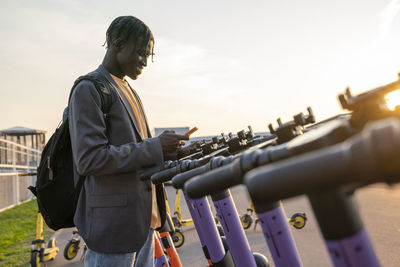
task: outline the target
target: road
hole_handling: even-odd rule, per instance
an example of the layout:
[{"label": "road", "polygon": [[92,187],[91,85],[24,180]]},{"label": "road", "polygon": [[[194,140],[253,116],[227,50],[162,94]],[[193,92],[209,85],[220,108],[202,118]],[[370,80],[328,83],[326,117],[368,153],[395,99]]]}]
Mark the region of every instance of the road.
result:
[{"label": "road", "polygon": [[[382,265],[386,267],[400,267],[400,186],[390,188],[383,185],[374,185],[356,192],[356,198],[359,206],[359,210]],[[288,217],[295,212],[306,212],[308,219],[305,228],[298,230],[293,228],[293,232],[300,256],[305,267],[327,267],[332,266],[316,222],[306,197],[299,197],[284,201],[284,207]],[[206,266],[206,264],[196,232],[193,226],[187,226],[182,229],[185,236],[185,242],[182,247],[177,249],[182,262],[183,266]],[[78,256],[72,261],[66,261],[63,257],[62,252],[66,242],[71,236],[71,229],[65,229],[56,233],[57,237],[57,243],[60,248],[60,252],[54,261],[47,263],[48,267],[67,266],[74,267],[83,266],[83,262],[79,260],[84,249],[80,250]],[[259,252],[267,256],[270,260],[271,266],[275,266],[272,261],[259,225],[255,230],[253,226],[245,231],[251,247],[254,252]],[[243,186],[238,186],[231,190],[233,196],[240,215],[244,214],[249,204],[248,196]],[[172,210],[175,202],[175,190],[167,186],[168,200]],[[183,200],[181,205],[184,218],[190,217]]]}]

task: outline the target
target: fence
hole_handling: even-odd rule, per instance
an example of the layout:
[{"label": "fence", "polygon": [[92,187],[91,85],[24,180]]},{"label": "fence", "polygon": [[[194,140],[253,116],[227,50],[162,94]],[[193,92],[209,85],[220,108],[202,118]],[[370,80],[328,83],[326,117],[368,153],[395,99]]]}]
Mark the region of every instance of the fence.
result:
[{"label": "fence", "polygon": [[41,151],[9,141],[0,138],[0,212],[10,208],[23,202],[32,199],[34,195],[26,188],[36,182],[36,175],[29,175],[29,173],[35,173],[40,160]]}]

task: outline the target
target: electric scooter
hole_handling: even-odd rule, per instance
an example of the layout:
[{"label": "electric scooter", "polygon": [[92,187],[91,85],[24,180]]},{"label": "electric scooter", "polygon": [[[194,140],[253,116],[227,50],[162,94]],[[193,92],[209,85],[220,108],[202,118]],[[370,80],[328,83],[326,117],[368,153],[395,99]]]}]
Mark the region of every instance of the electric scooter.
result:
[{"label": "electric scooter", "polygon": [[[364,227],[353,198],[354,191],[363,186],[378,182],[392,183],[399,182],[400,168],[400,121],[396,117],[375,122],[364,129],[358,134],[341,143],[321,149],[274,164],[256,169],[247,174],[245,180],[249,192],[254,202],[266,204],[277,200],[304,194],[308,196],[318,222],[333,264],[337,267],[358,266],[372,267],[381,266],[374,251],[373,246]],[[296,174],[297,185],[293,187],[292,178]],[[275,192],[276,188],[280,188],[280,192]],[[323,171],[324,175],[319,175]]]},{"label": "electric scooter", "polygon": [[32,267],[38,267],[42,266],[46,262],[54,260],[60,249],[56,246],[56,238],[50,238],[46,246],[43,233],[43,217],[39,211],[37,215],[36,230],[36,238],[32,242],[32,247],[31,252],[30,263]]},{"label": "electric scooter", "polygon": [[[384,96],[388,93],[400,87],[400,82],[399,81],[371,90],[356,97],[352,96],[348,88],[344,94],[338,96],[343,107],[353,111],[351,116],[339,116],[328,123],[321,125],[324,127],[317,127],[317,132],[313,131],[311,135],[309,134],[299,137],[288,143],[284,146],[270,147],[262,151],[256,151],[247,154],[238,161],[234,162],[233,166],[228,166],[221,170],[216,170],[221,183],[226,183],[225,179],[229,176],[239,177],[244,173],[243,169],[248,170],[267,164],[318,149],[327,146],[339,143],[357,133],[368,121],[372,121],[390,116],[399,116],[399,111],[390,111],[385,108],[385,101]],[[273,198],[266,205],[265,203],[259,204],[255,203],[255,208],[261,211],[267,207],[272,205],[280,198]],[[286,181],[292,181],[292,184],[298,185],[297,174],[287,178],[284,173],[280,173],[281,177],[285,177]],[[263,191],[264,199],[271,197]],[[310,171],[314,171],[313,167],[308,166]],[[315,203],[325,202],[318,199]],[[333,194],[331,199],[335,199],[335,194]],[[307,182],[310,187],[315,186]],[[253,188],[256,190],[259,184]],[[293,186],[291,190],[297,189]],[[268,165],[264,168],[269,169]]]},{"label": "electric scooter", "polygon": [[[252,254],[247,240],[242,227],[234,204],[228,190],[225,192],[219,192],[219,194],[212,195],[212,198],[217,211],[218,220],[220,220],[226,236],[226,239],[236,266],[268,266],[268,260],[263,256],[256,253]],[[223,157],[213,157],[208,164],[182,173],[175,176],[172,180],[174,187],[178,189],[182,188],[186,181],[194,176],[221,165],[223,161],[229,162],[233,160],[233,156],[222,159]],[[189,206],[192,201],[206,200],[206,198],[193,199],[186,197]],[[239,146],[236,145],[231,151],[235,151]]]},{"label": "electric scooter", "polygon": [[164,249],[161,243],[159,234],[156,230],[154,233],[154,255],[155,259],[154,264],[155,267],[170,267],[167,258],[164,253]]},{"label": "electric scooter", "polygon": [[193,225],[193,220],[191,219],[183,219],[181,210],[180,206],[180,202],[182,191],[181,189],[177,189],[176,191],[176,195],[174,211],[174,215],[172,218],[175,227],[179,227],[180,228],[183,226],[188,226]]},{"label": "electric scooter", "polygon": [[[193,219],[194,224],[199,236],[200,241],[206,258],[210,266],[215,266],[232,267],[234,266],[230,252],[226,250],[221,239],[210,208],[206,198],[201,201],[193,202],[191,200],[187,200],[185,195],[189,211]],[[168,178],[163,177],[163,172],[155,173],[151,178],[154,184],[165,182]],[[183,170],[185,166],[189,166],[188,161],[183,161],[178,169]]]},{"label": "electric scooter", "polygon": [[[211,211],[206,198],[194,201],[185,197],[197,231],[201,242],[210,265],[224,264],[220,266],[231,266],[232,262],[229,252],[225,253],[223,252],[217,231],[213,231],[215,223],[212,219]],[[166,182],[172,178],[175,174],[184,172],[202,165],[208,160],[213,160],[212,156],[202,161],[195,161],[184,160],[176,165],[175,167],[158,172],[153,174],[151,178],[153,183],[156,184]],[[242,150],[252,144],[263,143],[259,141],[268,139],[270,138],[255,138],[249,126],[250,131],[247,134],[243,131],[239,132],[236,137],[231,136],[228,142],[228,151]],[[227,153],[227,149],[220,149],[220,151],[215,151],[211,154],[214,158],[218,153],[222,154]],[[206,209],[201,212],[202,216],[198,218],[197,214],[201,208]],[[207,232],[203,232],[202,228],[207,228]],[[201,234],[203,233],[210,233],[215,232],[215,234]],[[247,139],[252,139],[248,144]],[[252,260],[249,262],[254,261],[253,256],[251,256]],[[208,214],[211,216],[204,216],[204,214]],[[214,248],[211,250],[207,249],[210,247]]]},{"label": "electric scooter", "polygon": [[[202,197],[209,194],[218,194],[230,187],[241,183],[245,172],[251,168],[250,161],[247,155],[257,155],[261,149],[255,149],[251,150],[247,150],[240,155],[235,160],[229,161],[217,166],[228,165],[205,173],[191,179],[185,185],[185,189],[190,197],[195,198]],[[260,211],[262,211],[262,216],[270,217],[274,218],[274,226],[266,227],[264,223],[265,220],[260,220],[263,231],[265,236],[269,236],[268,241],[268,246],[273,257],[274,261],[277,266],[302,266],[300,258],[298,254],[294,240],[289,228],[286,217],[280,202],[277,202],[271,205],[263,207]],[[293,120],[284,124],[278,119],[279,128],[275,131],[270,123],[269,127],[271,132],[277,136],[277,147],[282,144],[289,141],[302,134],[303,126],[315,122],[314,114],[309,106],[307,117],[302,113],[295,115]],[[280,232],[279,236],[272,238],[273,231]],[[266,148],[273,147],[272,144]]]},{"label": "electric scooter", "polygon": [[[78,253],[79,250],[81,245],[81,238],[78,231],[77,230],[73,230],[71,239],[68,241],[64,248],[64,250],[63,254],[65,259],[70,260],[74,259]],[[81,260],[83,260],[86,254],[87,248],[86,244],[84,244],[84,251],[82,255]]]},{"label": "electric scooter", "polygon": [[[42,214],[38,211],[36,223],[36,229],[35,240],[32,241],[32,245],[30,259],[30,263],[32,267],[39,267],[49,261],[54,260],[59,251],[59,249],[56,244],[56,238],[51,237],[45,246],[45,243],[43,229],[43,225],[44,220]],[[17,175],[20,176],[28,176],[37,175],[37,173],[22,172]]]},{"label": "electric scooter", "polygon": [[[243,227],[246,230],[250,228],[254,220],[253,218],[255,211],[254,205],[252,201],[250,201],[249,208],[247,208],[246,213],[241,216],[240,215],[240,220]],[[288,223],[296,229],[300,230],[301,229],[305,227],[307,219],[307,217],[305,213],[295,213],[288,219]],[[259,219],[257,218],[255,219],[254,230],[255,230],[258,223],[259,223]]]}]

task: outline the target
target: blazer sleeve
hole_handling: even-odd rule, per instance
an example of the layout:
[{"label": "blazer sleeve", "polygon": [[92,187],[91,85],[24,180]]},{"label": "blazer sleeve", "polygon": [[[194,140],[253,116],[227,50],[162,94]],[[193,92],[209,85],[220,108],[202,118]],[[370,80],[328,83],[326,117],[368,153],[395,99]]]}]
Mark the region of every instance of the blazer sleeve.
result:
[{"label": "blazer sleeve", "polygon": [[91,81],[81,81],[75,88],[70,100],[68,110],[69,125],[73,158],[79,174],[84,176],[93,175],[97,176],[136,171],[147,167],[161,164],[163,161],[163,156],[161,144],[159,138],[149,138],[137,143],[134,142],[116,146],[110,145],[106,133],[106,125],[101,107],[101,97]]}]

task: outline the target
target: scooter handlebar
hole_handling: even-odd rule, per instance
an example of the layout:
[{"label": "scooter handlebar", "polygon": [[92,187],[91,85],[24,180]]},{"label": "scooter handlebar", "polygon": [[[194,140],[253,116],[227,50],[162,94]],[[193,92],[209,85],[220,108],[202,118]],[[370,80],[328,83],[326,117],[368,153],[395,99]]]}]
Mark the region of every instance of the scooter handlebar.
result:
[{"label": "scooter handlebar", "polygon": [[139,179],[143,181],[146,180],[150,179],[152,175],[165,169],[170,168],[174,165],[178,164],[177,163],[177,161],[165,161],[162,165],[152,166],[154,167],[147,168],[143,170],[138,173]]},{"label": "scooter handlebar", "polygon": [[153,184],[157,185],[168,181],[177,174],[177,167],[173,167],[156,173],[151,176],[151,180]]},{"label": "scooter handlebar", "polygon": [[244,181],[254,202],[261,201],[270,202],[338,187],[347,184],[368,184],[381,181],[391,183],[394,176],[398,179],[400,175],[400,123],[398,119],[391,118],[368,124],[362,132],[337,145],[318,150],[252,170],[245,175]]},{"label": "scooter handlebar", "polygon": [[160,184],[169,181],[177,174],[196,168],[201,165],[205,164],[208,161],[200,160],[184,160],[179,162],[175,165],[173,164],[170,165],[171,167],[162,171],[156,173],[151,176],[151,179],[154,184]]},{"label": "scooter handlebar", "polygon": [[184,191],[192,198],[198,198],[215,193],[216,193],[241,183],[243,174],[241,167],[240,159],[238,158],[231,163],[225,166],[220,167],[198,176],[194,177],[185,183],[184,187]]},{"label": "scooter handlebar", "polygon": [[183,173],[177,174],[172,180],[172,185],[177,189],[183,189],[185,183],[193,177],[201,174],[206,172],[210,169],[209,164],[206,164],[206,165],[193,169]]}]

